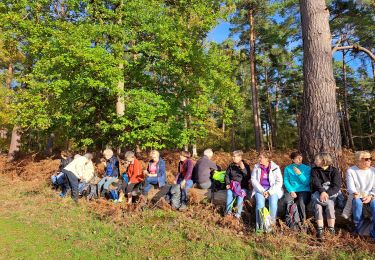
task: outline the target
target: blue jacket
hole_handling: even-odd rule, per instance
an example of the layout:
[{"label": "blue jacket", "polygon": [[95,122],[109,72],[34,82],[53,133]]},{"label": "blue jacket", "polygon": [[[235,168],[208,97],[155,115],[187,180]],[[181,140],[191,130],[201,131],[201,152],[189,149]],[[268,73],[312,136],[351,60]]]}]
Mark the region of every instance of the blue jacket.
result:
[{"label": "blue jacket", "polygon": [[119,175],[119,162],[116,156],[112,156],[109,160],[106,161],[105,173],[104,176],[107,177],[113,177],[117,178]]},{"label": "blue jacket", "polygon": [[[165,161],[161,158],[159,158],[159,160],[157,164],[157,175],[159,187],[161,187],[165,185],[166,183],[166,166]],[[152,159],[149,163],[147,170],[149,171],[150,164],[154,163]]]},{"label": "blue jacket", "polygon": [[[288,192],[295,192],[310,191],[310,183],[311,171],[311,167],[308,166],[304,164],[298,165],[293,163],[285,167],[284,172],[284,184]],[[301,173],[302,174],[298,175],[294,172],[294,167],[298,168],[301,172]]]}]

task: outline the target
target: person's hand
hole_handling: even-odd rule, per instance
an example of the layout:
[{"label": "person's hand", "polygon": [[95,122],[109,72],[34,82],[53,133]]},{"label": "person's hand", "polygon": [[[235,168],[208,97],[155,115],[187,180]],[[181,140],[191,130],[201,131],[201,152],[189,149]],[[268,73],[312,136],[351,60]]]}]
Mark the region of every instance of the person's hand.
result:
[{"label": "person's hand", "polygon": [[267,199],[269,196],[269,192],[267,191],[263,192],[264,199],[265,197]]},{"label": "person's hand", "polygon": [[230,189],[230,185],[226,185],[226,189]]},{"label": "person's hand", "polygon": [[145,176],[149,176],[149,172],[146,170],[143,171],[143,172]]},{"label": "person's hand", "polygon": [[373,197],[370,195],[368,196],[367,196],[363,198],[362,199],[363,204],[365,204],[370,203]]},{"label": "person's hand", "polygon": [[356,199],[360,198],[360,194],[357,192],[353,193],[354,200],[355,199]]},{"label": "person's hand", "polygon": [[329,199],[329,195],[325,192],[322,192],[320,195],[320,200],[321,202],[325,202]]},{"label": "person's hand", "polygon": [[238,164],[241,169],[244,169],[245,167],[244,163],[242,162],[244,161],[240,161],[239,164]]},{"label": "person's hand", "polygon": [[297,194],[294,192],[292,192],[290,193],[292,198],[294,199],[297,198]]},{"label": "person's hand", "polygon": [[296,174],[299,175],[301,174],[301,172],[298,168],[294,166],[293,169]]},{"label": "person's hand", "polygon": [[180,184],[182,189],[184,189],[186,185],[186,180],[183,180]]}]

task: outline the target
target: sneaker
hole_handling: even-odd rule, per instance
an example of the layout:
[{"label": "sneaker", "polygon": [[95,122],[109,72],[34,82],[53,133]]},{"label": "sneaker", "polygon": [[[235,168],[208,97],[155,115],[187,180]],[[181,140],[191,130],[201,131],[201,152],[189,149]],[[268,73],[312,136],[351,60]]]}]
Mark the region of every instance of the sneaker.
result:
[{"label": "sneaker", "polygon": [[324,232],[324,231],[323,227],[318,227],[317,230],[317,238],[319,239],[323,238]]},{"label": "sneaker", "polygon": [[234,215],[235,218],[240,219],[241,217],[241,215],[237,213]]},{"label": "sneaker", "polygon": [[62,198],[64,198],[66,194],[65,192],[62,192],[58,195]]},{"label": "sneaker", "polygon": [[335,229],[334,227],[328,227],[329,233],[334,236],[336,234]]}]

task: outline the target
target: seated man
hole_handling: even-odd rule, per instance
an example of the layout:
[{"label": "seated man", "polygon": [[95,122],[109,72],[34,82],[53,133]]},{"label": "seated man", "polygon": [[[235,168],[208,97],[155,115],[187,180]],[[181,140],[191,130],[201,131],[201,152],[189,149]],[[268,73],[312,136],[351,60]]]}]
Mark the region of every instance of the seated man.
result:
[{"label": "seated man", "polygon": [[375,241],[375,168],[371,166],[371,154],[367,151],[360,151],[355,153],[355,157],[356,165],[351,167],[347,171],[347,186],[349,194],[352,196],[352,205],[354,228],[354,232],[358,235],[363,219],[363,207],[367,204],[370,208],[372,219],[370,234],[371,238]]},{"label": "seated man", "polygon": [[151,160],[150,160],[148,165],[147,170],[144,171],[145,177],[146,175],[145,181],[145,185],[143,193],[145,195],[147,195],[153,185],[158,185],[159,188],[164,186],[166,182],[166,166],[165,162],[160,156],[159,152],[155,150],[150,151],[150,156]]},{"label": "seated man", "polygon": [[208,189],[210,188],[212,183],[210,177],[212,169],[213,170],[218,170],[218,166],[212,161],[211,160],[213,156],[213,152],[212,149],[206,149],[203,154],[203,157],[198,160],[194,167],[193,173],[194,177],[194,181],[197,183],[197,187],[201,189]]},{"label": "seated man", "polygon": [[108,149],[104,150],[103,155],[106,161],[104,162],[103,162],[105,166],[105,171],[104,176],[100,181],[98,184],[98,195],[104,195],[104,193],[108,191],[110,185],[118,178],[119,174],[119,161],[111,149]]},{"label": "seated man", "polygon": [[74,201],[78,203],[79,189],[79,183],[84,182],[89,183],[94,176],[94,166],[92,162],[92,158],[93,158],[92,154],[88,153],[83,156],[77,157],[61,171],[65,174],[67,183],[71,189],[71,194]]}]

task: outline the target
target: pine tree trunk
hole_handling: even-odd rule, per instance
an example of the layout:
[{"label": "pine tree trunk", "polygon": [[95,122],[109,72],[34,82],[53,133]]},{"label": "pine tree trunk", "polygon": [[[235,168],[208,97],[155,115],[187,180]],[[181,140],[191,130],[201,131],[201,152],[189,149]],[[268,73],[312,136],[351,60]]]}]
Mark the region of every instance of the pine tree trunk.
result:
[{"label": "pine tree trunk", "polygon": [[270,93],[270,89],[268,77],[268,72],[266,67],[265,70],[265,84],[267,96],[268,110],[268,123],[269,127],[268,132],[269,144],[269,148],[271,151],[274,147],[274,137],[273,130],[274,132],[273,119],[272,102]]},{"label": "pine tree trunk", "polygon": [[333,70],[331,50],[331,35],[329,25],[329,12],[326,6],[325,0],[300,0],[300,7],[302,26],[304,57],[303,66],[304,82],[303,107],[301,116],[300,143],[300,149],[303,153],[306,160],[312,162],[315,155],[321,152],[327,152],[331,154],[337,167],[338,163],[338,157],[341,156],[341,140],[339,122],[337,115],[336,94],[336,86],[333,74]]},{"label": "pine tree trunk", "polygon": [[277,138],[278,125],[277,121],[279,108],[279,104],[278,87],[278,83],[276,83],[275,86],[275,112],[273,126],[272,137],[273,135],[273,144],[276,150],[278,146],[277,141],[278,141]]},{"label": "pine tree trunk", "polygon": [[345,58],[345,53],[343,50],[343,87],[344,107],[344,120],[346,128],[347,135],[349,143],[349,147],[352,149],[356,148],[354,146],[354,145],[351,127],[349,119],[348,101],[347,96],[347,70]]},{"label": "pine tree trunk", "polygon": [[250,59],[251,81],[252,102],[253,116],[255,134],[256,150],[259,151],[261,150],[263,146],[262,133],[260,116],[259,99],[257,83],[256,78],[256,62],[255,39],[254,18],[254,14],[252,9],[250,9],[249,12],[250,35]]},{"label": "pine tree trunk", "polygon": [[344,116],[344,112],[342,110],[342,105],[340,100],[339,102],[339,109],[340,119],[342,120],[340,120],[342,132],[343,137],[345,145],[348,149],[349,145],[350,147],[348,137],[346,131]]}]

